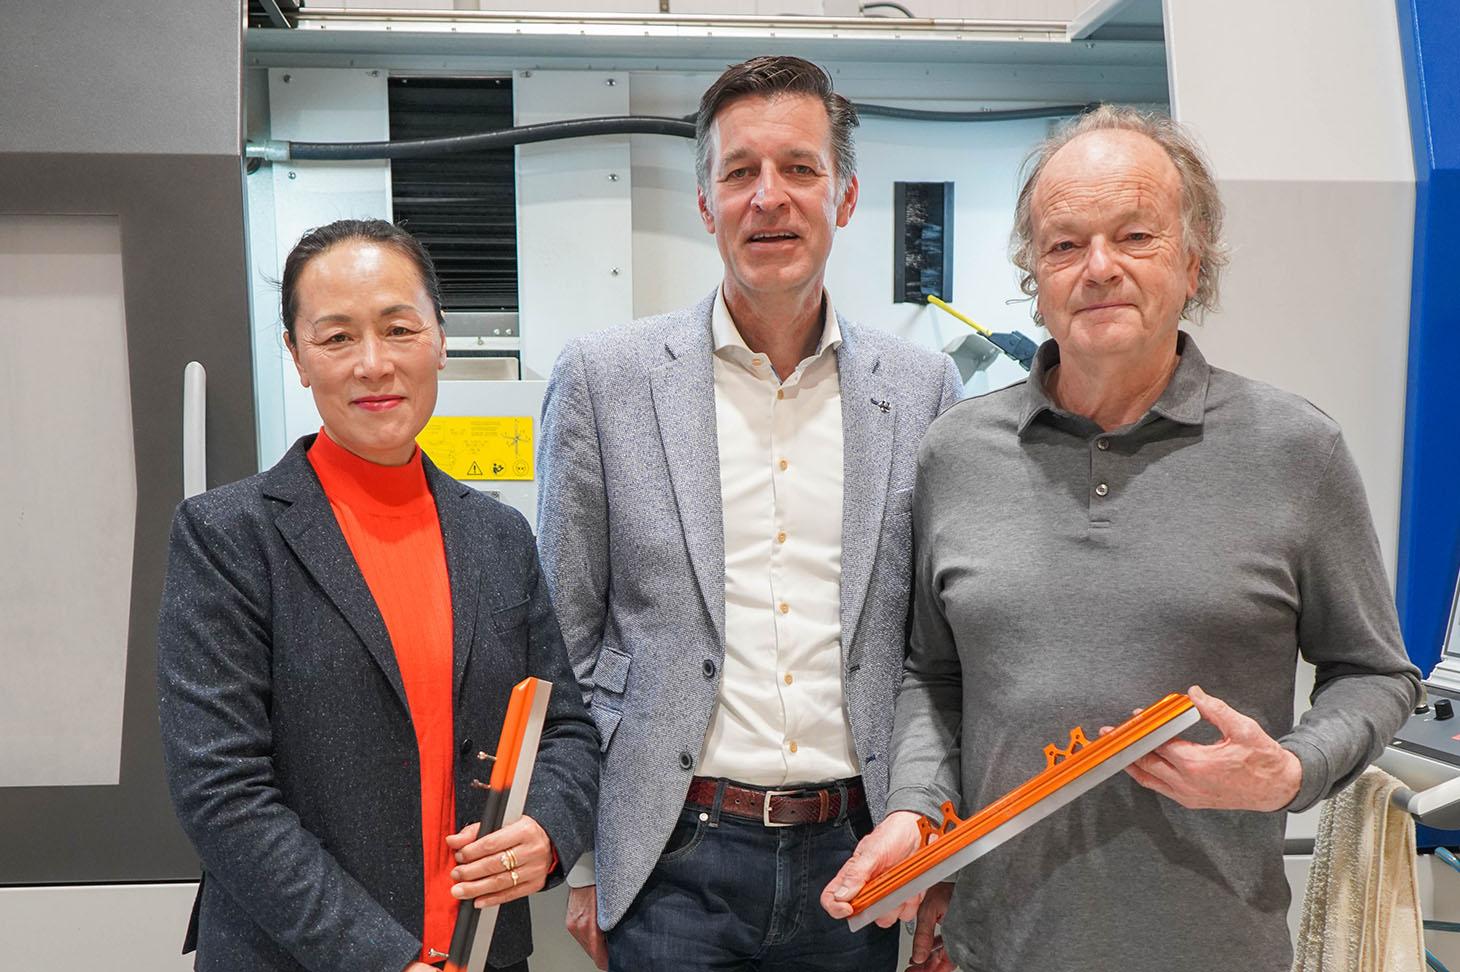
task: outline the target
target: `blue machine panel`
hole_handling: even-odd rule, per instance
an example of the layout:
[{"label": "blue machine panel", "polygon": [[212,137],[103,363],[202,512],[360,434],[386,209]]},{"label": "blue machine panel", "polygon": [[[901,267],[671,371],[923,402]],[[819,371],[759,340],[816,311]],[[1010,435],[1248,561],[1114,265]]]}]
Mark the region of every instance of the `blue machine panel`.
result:
[{"label": "blue machine panel", "polygon": [[1460,301],[1457,297],[1457,270],[1460,266],[1460,5],[1450,0],[1397,0],[1416,173],[1416,204],[1404,459],[1397,583],[1399,617],[1411,656],[1426,675],[1439,659],[1460,564]]}]

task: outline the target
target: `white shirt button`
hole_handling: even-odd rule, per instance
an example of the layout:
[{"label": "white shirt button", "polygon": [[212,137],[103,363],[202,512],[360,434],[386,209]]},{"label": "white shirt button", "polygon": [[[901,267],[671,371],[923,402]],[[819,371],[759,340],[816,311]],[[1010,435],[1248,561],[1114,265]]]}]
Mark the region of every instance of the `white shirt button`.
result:
[{"label": "white shirt button", "polygon": [[1109,491],[1108,487],[1106,483],[1100,483],[1095,488],[1095,492],[1097,496],[1103,497],[1107,495]]}]

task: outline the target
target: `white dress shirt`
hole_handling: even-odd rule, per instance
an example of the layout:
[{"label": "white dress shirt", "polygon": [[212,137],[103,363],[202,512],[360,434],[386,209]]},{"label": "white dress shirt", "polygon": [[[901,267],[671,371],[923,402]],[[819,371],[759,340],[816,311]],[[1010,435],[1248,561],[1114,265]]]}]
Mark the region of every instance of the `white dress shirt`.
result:
[{"label": "white dress shirt", "polygon": [[698,773],[763,786],[784,786],[852,777],[860,772],[845,706],[842,678],[840,600],[843,499],[843,431],[840,388],[835,349],[842,339],[829,295],[825,298],[823,327],[818,349],[782,381],[766,355],[750,351],[739,332],[720,293],[712,317],[714,387],[725,541],[725,649],[717,702],[709,724]]},{"label": "white dress shirt", "polygon": [[[767,356],[749,351],[720,293],[712,314],[713,375],[722,498],[725,559],[725,647],[719,690],[696,773],[762,786],[789,787],[857,776],[861,774],[846,708],[842,676],[840,604],[844,458],[840,383],[835,352],[841,337],[830,295],[824,297],[824,322],[818,349],[781,382]],[[594,884],[594,853],[588,852],[571,868],[566,881],[573,888]]]}]

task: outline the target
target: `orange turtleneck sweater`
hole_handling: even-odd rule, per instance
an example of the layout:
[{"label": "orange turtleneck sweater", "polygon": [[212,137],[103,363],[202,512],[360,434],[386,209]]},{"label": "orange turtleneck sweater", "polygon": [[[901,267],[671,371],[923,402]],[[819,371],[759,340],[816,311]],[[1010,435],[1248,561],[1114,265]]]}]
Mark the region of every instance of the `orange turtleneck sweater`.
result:
[{"label": "orange turtleneck sweater", "polygon": [[420,771],[425,915],[422,961],[432,961],[431,948],[444,955],[450,944],[458,904],[450,893],[453,858],[443,838],[454,832],[453,633],[450,586],[438,513],[424,474],[419,448],[405,465],[394,467],[368,462],[337,445],[322,429],[307,454],[385,623],[402,677],[418,747]]}]

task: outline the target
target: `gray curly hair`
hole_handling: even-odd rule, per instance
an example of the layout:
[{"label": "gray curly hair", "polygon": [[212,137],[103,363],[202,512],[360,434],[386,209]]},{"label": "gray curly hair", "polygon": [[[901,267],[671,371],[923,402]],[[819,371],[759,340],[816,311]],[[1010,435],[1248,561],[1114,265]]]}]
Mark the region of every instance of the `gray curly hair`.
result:
[{"label": "gray curly hair", "polygon": [[[1193,136],[1168,116],[1125,106],[1103,105],[1062,125],[1028,155],[1020,169],[1027,174],[1018,196],[1010,242],[1010,259],[1020,271],[1020,291],[1032,298],[1037,298],[1038,286],[1033,273],[1037,260],[1033,229],[1032,194],[1044,169],[1055,153],[1081,135],[1101,130],[1130,131],[1143,135],[1158,143],[1174,164],[1180,177],[1183,244],[1187,251],[1199,256],[1197,292],[1186,301],[1181,316],[1199,324],[1207,312],[1218,310],[1220,276],[1229,259],[1228,248],[1222,237],[1224,209],[1208,162]],[[1036,303],[1033,313],[1036,321],[1040,320]]]}]

